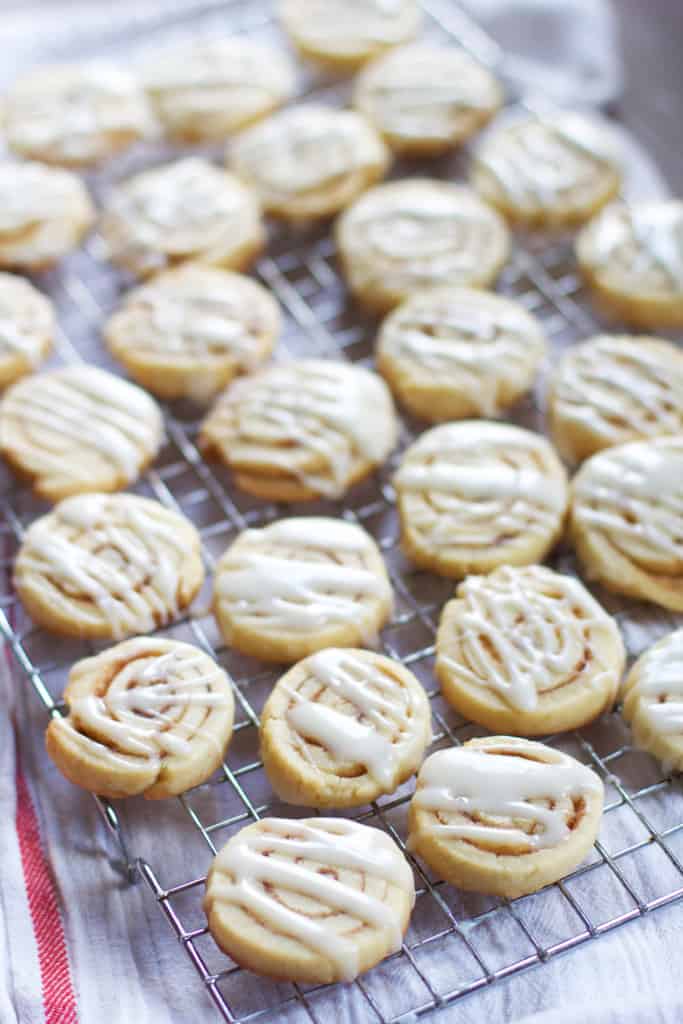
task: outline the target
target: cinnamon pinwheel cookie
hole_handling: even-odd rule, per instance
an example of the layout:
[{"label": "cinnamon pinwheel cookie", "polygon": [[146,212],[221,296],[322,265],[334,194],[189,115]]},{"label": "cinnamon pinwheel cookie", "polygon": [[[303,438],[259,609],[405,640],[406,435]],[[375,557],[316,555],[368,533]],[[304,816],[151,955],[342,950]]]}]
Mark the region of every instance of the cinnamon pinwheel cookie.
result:
[{"label": "cinnamon pinwheel cookie", "polygon": [[118,490],[133,482],[155,457],[163,439],[163,424],[160,411],[153,399],[137,386],[94,366],[76,365],[25,378],[9,388],[0,404],[0,450],[14,469],[32,480],[35,492],[46,500],[55,501],[72,494]]},{"label": "cinnamon pinwheel cookie", "polygon": [[373,312],[385,313],[417,290],[439,285],[486,287],[494,281],[509,255],[509,233],[498,213],[481,201],[473,191],[463,186],[431,179],[412,178],[381,185],[367,191],[341,215],[336,225],[336,240],[346,281],[353,294]]},{"label": "cinnamon pinwheel cookie", "polygon": [[683,611],[683,435],[616,446],[598,453],[584,463],[572,482],[570,533],[587,577],[598,581],[610,590],[635,598],[648,600],[674,611]]},{"label": "cinnamon pinwheel cookie", "polygon": [[554,443],[567,461],[576,463],[604,448],[638,439],[666,435],[683,434],[683,352],[671,343],[652,337],[601,335],[568,350],[553,375],[549,393],[549,416]]},{"label": "cinnamon pinwheel cookie", "polygon": [[346,206],[368,187],[383,177],[389,165],[389,154],[379,135],[365,118],[353,111],[335,109],[321,105],[307,104],[280,111],[240,134],[228,147],[228,161],[233,172],[254,189],[267,212],[293,222],[328,217]]},{"label": "cinnamon pinwheel cookie", "polygon": [[18,163],[0,162],[0,267],[13,268],[34,272],[50,268],[65,255],[78,246],[93,223],[95,211],[87,190],[78,177],[70,172],[36,163]]},{"label": "cinnamon pinwheel cookie", "polygon": [[384,793],[391,793],[418,768],[431,737],[431,712],[425,691],[413,674],[396,661],[370,651],[329,648],[313,654],[289,670],[276,684],[261,714],[260,743],[264,767],[275,792],[289,803],[319,808],[366,805]]},{"label": "cinnamon pinwheel cookie", "polygon": [[189,157],[174,163],[144,171],[114,188],[100,221],[100,229],[112,261],[139,276],[146,276],[174,265],[192,259],[234,270],[242,270],[249,266],[262,249],[265,238],[258,202],[253,192],[232,175],[199,157]]},{"label": "cinnamon pinwheel cookie", "polygon": [[207,38],[177,45],[147,56],[140,72],[142,84],[168,136],[175,140],[189,143],[223,141],[227,136],[264,116],[288,100],[295,90],[295,73],[290,61],[281,51],[244,37],[237,38]]},{"label": "cinnamon pinwheel cookie", "polygon": [[544,735],[581,727],[614,704],[625,662],[625,651],[617,625],[578,580],[538,565],[518,568],[503,566],[487,576],[470,576],[457,587],[456,597],[444,606],[437,636],[436,672],[445,698],[459,713],[491,730],[518,735]]},{"label": "cinnamon pinwheel cookie", "polygon": [[593,215],[618,192],[621,182],[621,171],[616,144],[605,123],[587,115],[568,111],[560,111],[548,116],[532,116],[521,119],[513,119],[491,129],[475,154],[470,181],[483,198],[494,205],[513,221],[532,227],[558,228],[584,222]]},{"label": "cinnamon pinwheel cookie", "polygon": [[226,642],[243,653],[269,661],[294,662],[326,647],[350,647],[375,644],[379,631],[392,613],[392,590],[380,551],[372,538],[360,527],[344,520],[321,517],[299,517],[280,520],[261,529],[248,529],[241,533],[218,562],[214,582],[214,612]]},{"label": "cinnamon pinwheel cookie", "polygon": [[281,23],[293,43],[304,56],[338,71],[352,71],[373,57],[415,37],[421,22],[420,8],[416,0],[280,0],[279,11]]},{"label": "cinnamon pinwheel cookie", "polygon": [[204,574],[201,558],[199,536],[193,525],[183,516],[150,499],[129,495],[88,494],[67,498],[46,515],[34,521],[24,536],[15,564],[14,583],[30,618],[50,631],[64,635],[118,639],[147,632],[167,624],[192,601],[202,585]]},{"label": "cinnamon pinwheel cookie", "polygon": [[235,382],[217,402],[202,425],[200,445],[211,456],[220,458],[232,469],[237,487],[251,494],[276,501],[297,501],[340,496],[353,484],[367,476],[384,461],[397,442],[398,423],[388,388],[380,377],[363,367],[323,360],[298,360],[272,366]]},{"label": "cinnamon pinwheel cookie", "polygon": [[371,121],[392,149],[400,153],[420,155],[437,155],[471,136],[489,120],[501,105],[503,98],[501,87],[493,75],[464,51],[456,48],[417,44],[398,48],[379,58],[364,68],[357,80],[353,100],[355,107]]},{"label": "cinnamon pinwheel cookie", "polygon": [[636,745],[652,754],[661,761],[665,771],[683,771],[683,628],[665,636],[642,654],[634,664],[624,684],[623,714],[631,726]]},{"label": "cinnamon pinwheel cookie", "polygon": [[387,832],[341,818],[317,817],[306,819],[265,818],[245,827],[231,837],[217,855],[208,874],[204,904],[210,931],[218,945],[238,964],[257,973],[277,979],[311,983],[349,982],[390,954],[399,950],[415,899],[413,874],[406,860]]},{"label": "cinnamon pinwheel cookie", "polygon": [[128,293],[122,306],[105,325],[104,334],[111,352],[140,384],[166,400],[186,396],[202,402],[216,394],[238,374],[253,370],[270,355],[280,329],[281,317],[277,301],[262,285],[246,276],[196,263],[187,263],[156,275],[150,281]]},{"label": "cinnamon pinwheel cookie", "polygon": [[501,565],[526,565],[543,559],[562,533],[568,497],[566,474],[552,446],[541,436],[509,424],[473,420],[441,425],[422,434],[406,451],[394,481],[401,521],[403,549],[416,564],[446,576],[461,577],[469,573],[486,573]]},{"label": "cinnamon pinwheel cookie", "polygon": [[533,892],[566,876],[586,857],[599,832],[604,796],[603,783],[591,769],[564,753],[537,742],[504,736],[472,739],[463,746],[440,750],[426,759],[418,775],[416,791],[410,805],[408,846],[439,876],[459,888],[512,899]]},{"label": "cinnamon pinwheel cookie", "polygon": [[576,239],[576,254],[580,269],[602,305],[622,320],[644,328],[683,327],[683,200],[668,199],[626,205],[622,203],[612,203],[584,228]]},{"label": "cinnamon pinwheel cookie", "polygon": [[520,305],[506,298],[476,289],[441,286],[414,294],[389,314],[382,324],[377,340],[376,355],[378,369],[386,378],[399,401],[414,415],[433,422],[480,415],[495,416],[518,399],[530,388],[546,350],[544,334],[538,321]]},{"label": "cinnamon pinwheel cookie", "polygon": [[0,390],[31,371],[43,360],[51,348],[55,321],[54,310],[51,301],[24,278],[12,274],[0,272]]},{"label": "cinnamon pinwheel cookie", "polygon": [[142,795],[147,799],[161,799],[177,795],[205,781],[219,766],[233,730],[234,699],[227,675],[205,652],[189,644],[160,638],[140,637],[122,643],[74,664],[63,697],[68,706],[68,716],[51,719],[46,734],[47,752],[62,774],[73,783],[102,797],[117,798]]},{"label": "cinnamon pinwheel cookie", "polygon": [[24,157],[71,167],[83,167],[97,163],[128,147],[133,142],[155,134],[156,123],[143,91],[129,72],[105,61],[92,61],[87,63],[45,66],[32,71],[14,83],[4,98],[3,114],[5,135],[9,146]]}]

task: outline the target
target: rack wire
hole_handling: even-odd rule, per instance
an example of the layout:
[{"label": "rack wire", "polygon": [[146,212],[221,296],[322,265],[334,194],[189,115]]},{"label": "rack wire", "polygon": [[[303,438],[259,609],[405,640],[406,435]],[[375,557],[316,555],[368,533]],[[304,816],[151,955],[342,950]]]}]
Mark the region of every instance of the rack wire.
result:
[{"label": "rack wire", "polygon": [[[407,1022],[568,950],[683,897],[683,789],[648,756],[631,747],[629,731],[617,711],[585,728],[546,740],[594,767],[606,783],[607,799],[600,837],[589,860],[558,884],[511,902],[459,892],[436,878],[405,850],[406,815],[413,782],[353,814],[354,818],[387,831],[415,867],[418,900],[402,950],[344,989],[345,1006],[371,1022]],[[197,414],[180,403],[167,408],[167,443],[155,465],[135,489],[190,517],[198,527],[209,576],[216,558],[240,530],[298,511],[338,515],[363,525],[377,540],[387,561],[397,599],[395,616],[382,633],[381,650],[410,668],[423,681],[433,707],[434,747],[458,743],[484,732],[456,715],[442,699],[432,673],[436,621],[453,585],[409,566],[401,554],[390,477],[398,456],[374,479],[356,487],[345,501],[285,508],[246,498],[232,488],[226,471],[204,462],[195,445]],[[200,911],[204,877],[192,878],[169,887],[162,884],[163,858],[136,857],[136,831],[127,824],[125,807],[96,800],[128,875],[145,881],[222,1017],[228,1022],[327,1021],[338,1004],[339,987],[287,985],[256,981],[215,948]],[[210,615],[200,608],[159,633],[197,643],[225,667],[234,682],[237,710],[234,737],[221,770],[207,783],[179,797],[190,829],[196,829],[206,844],[207,861],[236,829],[266,814],[301,816],[302,810],[274,802],[258,757],[258,714],[278,672],[225,647]],[[312,230],[290,234],[274,231],[267,254],[256,266],[257,275],[276,293],[287,315],[281,351],[294,355],[313,354],[371,364],[375,324],[365,321],[348,301],[336,266],[334,248],[327,232]],[[53,643],[28,620],[11,587],[11,563],[26,527],[44,508],[27,490],[8,480],[2,502],[0,625],[20,676],[27,678],[49,716],[63,713],[59,698],[70,664],[99,648],[90,642]],[[500,288],[541,318],[553,352],[600,329],[575,271],[569,238],[543,241],[530,237],[517,241],[512,258],[501,277]],[[84,248],[37,282],[57,303],[59,314],[58,361],[90,360],[114,369],[99,340],[99,329],[130,280],[104,263],[96,235]],[[129,53],[177,34],[229,31],[271,36],[277,33],[269,0],[217,0],[165,9],[158,17],[98,42],[97,51]],[[461,8],[447,0],[424,0],[430,35],[458,42],[486,64],[504,69],[504,55]],[[631,655],[679,623],[674,617],[598,592],[599,599],[618,619]],[[93,191],[101,199],[113,180],[170,155],[165,148],[146,146],[90,177]],[[543,427],[543,373],[534,394],[518,404],[509,418],[540,431]],[[334,103],[344,102],[346,86],[308,76],[303,92]],[[427,174],[460,176],[462,156],[429,163]],[[560,548],[550,563],[565,572],[576,572],[571,552]],[[70,53],[92,53],[92,39],[74,39]],[[415,437],[417,426],[405,419],[401,447]]]}]

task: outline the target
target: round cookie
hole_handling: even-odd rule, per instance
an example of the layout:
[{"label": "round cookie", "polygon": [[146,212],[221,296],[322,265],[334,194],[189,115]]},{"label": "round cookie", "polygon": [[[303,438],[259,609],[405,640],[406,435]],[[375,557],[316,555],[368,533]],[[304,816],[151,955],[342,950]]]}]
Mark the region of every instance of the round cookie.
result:
[{"label": "round cookie", "polygon": [[614,704],[625,663],[625,651],[616,622],[600,606],[578,580],[538,565],[516,568],[502,566],[487,576],[471,576],[457,586],[456,597],[446,604],[442,612],[437,637],[435,670],[445,698],[461,715],[495,732],[527,736],[545,735],[582,727]]},{"label": "round cookie", "polygon": [[256,369],[271,353],[281,326],[280,310],[276,298],[255,280],[235,273],[197,263],[187,263],[154,276],[150,281],[128,293],[120,309],[115,312],[104,327],[104,336],[113,355],[122,362],[129,374],[142,385],[164,399],[184,397],[205,401],[224,388],[236,375]]},{"label": "round cookie", "polygon": [[27,158],[76,168],[89,166],[105,160],[139,140],[155,134],[156,123],[143,91],[129,72],[105,61],[92,61],[87,63],[45,66],[32,71],[15,82],[4,98],[3,114],[5,137],[10,148]]},{"label": "round cookie", "polygon": [[19,378],[31,372],[45,357],[51,348],[55,321],[54,310],[51,301],[24,278],[0,271],[0,389],[4,388]]},{"label": "round cookie", "polygon": [[407,556],[419,566],[447,576],[460,578],[470,573],[487,573],[501,565],[526,565],[542,560],[558,539],[562,531],[567,504],[567,476],[552,446],[542,436],[509,424],[479,421],[443,424],[424,433],[406,451],[394,480],[401,523],[402,545]]},{"label": "round cookie", "polygon": [[375,644],[378,632],[391,616],[393,601],[392,591],[384,562],[375,541],[361,527],[343,520],[323,517],[300,517],[280,520],[261,529],[249,529],[242,532],[219,560],[215,573],[213,610],[226,643],[243,653],[269,661],[294,662],[326,647],[352,647]]},{"label": "round cookie", "polygon": [[488,133],[475,153],[471,173],[471,183],[484,199],[493,204],[514,222],[529,227],[560,228],[582,223],[591,217],[618,192],[621,184],[621,172],[614,142],[604,124],[589,116],[575,112],[561,111],[548,116],[535,116],[508,120]]},{"label": "round cookie", "polygon": [[171,139],[186,143],[221,142],[229,135],[266,115],[290,99],[295,90],[296,76],[290,60],[280,51],[247,38],[207,38],[173,46],[147,56],[140,72],[141,81],[166,133]]},{"label": "round cookie", "polygon": [[370,59],[393,47],[408,41],[416,35],[421,23],[420,7],[416,0],[280,0],[279,13],[282,26],[292,42],[304,56],[340,72],[352,71]]},{"label": "round cookie", "polygon": [[545,339],[540,323],[520,305],[506,298],[476,289],[440,287],[413,294],[389,314],[382,325],[377,338],[376,355],[378,369],[385,376],[398,400],[414,415],[433,422],[477,416],[496,416],[531,388],[535,374],[545,355]]},{"label": "round cookie", "polygon": [[115,188],[101,217],[100,229],[112,261],[139,276],[145,276],[187,260],[194,260],[235,270],[246,269],[259,254],[266,240],[258,204],[252,191],[231,175],[199,157],[189,157],[173,163],[141,172]]},{"label": "round cookie", "polygon": [[202,585],[204,576],[198,532],[185,517],[152,500],[128,494],[88,494],[64,499],[48,514],[34,521],[25,535],[15,562],[14,582],[22,602],[33,620],[52,632],[71,636],[119,639],[163,627],[189,605]]},{"label": "round cookie", "polygon": [[624,684],[623,715],[630,724],[637,747],[649,752],[662,762],[665,771],[683,771],[683,628],[665,636],[642,654],[634,664]]},{"label": "round cookie", "polygon": [[276,794],[288,803],[319,808],[345,808],[366,805],[384,793],[392,793],[418,769],[431,738],[431,714],[428,698],[416,677],[396,661],[370,651],[329,648],[313,654],[289,670],[277,683],[262,710],[260,726],[260,748],[265,770]]},{"label": "round cookie", "polygon": [[0,451],[16,471],[31,478],[35,492],[45,500],[54,501],[73,494],[121,489],[134,481],[156,456],[163,440],[163,424],[160,411],[153,399],[137,386],[94,366],[76,365],[25,378],[9,388],[0,404]]},{"label": "round cookie", "polygon": [[459,888],[512,899],[536,891],[563,878],[585,858],[599,833],[605,789],[596,773],[568,755],[537,742],[504,736],[472,739],[463,746],[441,750],[427,758],[420,771],[409,815],[409,848],[429,865],[435,874]]},{"label": "round cookie", "polygon": [[398,440],[398,423],[388,388],[380,377],[365,368],[346,363],[323,360],[297,360],[274,365],[235,382],[217,402],[202,425],[199,444],[209,456],[221,458],[233,471],[236,485],[248,493],[274,501],[301,501],[325,497],[340,497],[353,484],[367,476],[386,459]]},{"label": "round cookie", "polygon": [[240,966],[275,979],[322,984],[352,980],[401,947],[415,898],[412,870],[387,832],[340,818],[317,817],[305,819],[266,818],[247,826],[232,836],[218,853],[208,875],[204,903],[209,929],[217,944]]},{"label": "round cookie", "polygon": [[620,203],[611,204],[587,225],[576,238],[576,255],[580,270],[601,304],[605,309],[628,323],[645,328],[683,327],[683,201],[669,199],[627,205]]},{"label": "round cookie", "polygon": [[594,455],[582,465],[572,482],[570,533],[586,575],[614,592],[653,602],[674,611],[683,610],[683,435],[630,443],[608,449]]},{"label": "round cookie", "polygon": [[417,290],[438,285],[467,285],[484,288],[495,280],[509,253],[509,234],[500,216],[466,187],[436,180],[415,178],[393,182],[370,189],[342,214],[336,225],[336,240],[346,281],[353,294],[374,313],[385,313]]},{"label": "round cookie", "polygon": [[683,352],[673,344],[651,337],[601,335],[570,349],[566,352],[551,378],[548,399],[549,420],[554,442],[567,462],[576,463],[605,448],[638,439],[666,435],[683,434]]},{"label": "round cookie", "polygon": [[367,188],[383,177],[389,165],[389,154],[379,135],[366,119],[354,111],[339,110],[321,105],[307,104],[280,111],[240,134],[229,146],[227,155],[231,170],[255,190],[266,212],[293,222],[329,217],[345,207]]},{"label": "round cookie", "polygon": [[354,106],[369,119],[394,151],[407,155],[428,156],[440,154],[473,135],[490,119],[502,104],[503,96],[501,88],[494,76],[464,51],[456,48],[416,44],[395,49],[366,66],[357,79],[353,99]]},{"label": "round cookie", "polygon": [[78,246],[94,221],[95,211],[87,190],[78,177],[67,171],[34,163],[18,163],[0,162],[0,268],[13,268],[33,272],[49,269],[70,251]]},{"label": "round cookie", "polygon": [[224,671],[203,650],[189,644],[161,638],[141,637],[123,642],[94,656],[79,661],[72,667],[63,697],[69,708],[66,717],[52,718],[45,735],[48,755],[68,780],[89,791],[111,799],[140,795],[148,799],[161,799],[177,795],[205,781],[219,766],[232,733],[234,702],[231,685]]}]

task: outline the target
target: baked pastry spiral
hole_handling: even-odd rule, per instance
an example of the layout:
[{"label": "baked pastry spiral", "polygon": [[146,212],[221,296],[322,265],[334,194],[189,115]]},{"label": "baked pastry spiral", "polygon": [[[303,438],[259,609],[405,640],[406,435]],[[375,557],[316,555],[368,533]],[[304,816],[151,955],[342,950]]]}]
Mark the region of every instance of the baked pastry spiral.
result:
[{"label": "baked pastry spiral", "polygon": [[208,875],[204,905],[210,931],[218,945],[241,966],[276,979],[313,983],[348,982],[400,948],[415,898],[412,870],[396,845],[385,832],[349,820],[321,817],[305,819],[266,818],[240,829],[218,853]]},{"label": "baked pastry spiral", "polygon": [[473,739],[462,746],[438,751],[427,758],[420,771],[409,815],[409,847],[438,875],[458,888],[513,898],[533,892],[564,877],[583,860],[598,835],[603,805],[603,783],[593,771],[568,755],[537,742],[504,736]]},{"label": "baked pastry spiral", "polygon": [[18,594],[32,619],[50,631],[66,635],[120,639],[127,636],[145,633],[164,625],[190,603],[202,584],[204,575],[200,552],[200,539],[193,525],[183,516],[150,499],[127,494],[116,495],[96,494],[66,498],[46,515],[34,521],[24,537],[16,559],[14,579]]},{"label": "baked pastry spiral", "polygon": [[444,606],[437,636],[436,670],[445,699],[464,716],[496,732],[519,735],[545,735],[582,726],[613,705],[625,663],[625,651],[616,622],[600,606],[577,579],[537,566],[514,568],[505,565],[487,576],[471,576],[457,586],[456,597]]},{"label": "baked pastry spiral", "polygon": [[683,438],[679,435],[621,445],[599,452],[584,463],[572,482],[570,533],[586,575],[597,580],[611,590],[631,597],[648,600],[674,611],[683,611]]},{"label": "baked pastry spiral", "polygon": [[683,628],[665,636],[643,653],[634,664],[625,681],[623,691],[623,714],[631,726],[636,745],[649,752],[661,761],[665,771],[680,772],[683,768]]},{"label": "baked pastry spiral", "polygon": [[431,713],[427,697],[416,677],[396,661],[370,651],[329,648],[313,654],[289,670],[276,684],[261,712],[260,745],[264,768],[278,796],[290,803],[314,807],[351,807],[366,804],[383,793],[391,793],[418,768],[431,737]]},{"label": "baked pastry spiral", "polygon": [[51,301],[28,281],[16,275],[0,272],[0,390],[37,367],[51,347],[55,321],[54,311]]},{"label": "baked pastry spiral", "polygon": [[552,446],[541,436],[510,424],[471,420],[441,425],[425,432],[406,451],[393,481],[397,492],[404,551],[416,564],[446,576],[460,577],[470,573],[485,573],[501,565],[525,565],[541,560],[553,546],[562,531],[567,502],[566,474]]},{"label": "baked pastry spiral", "polygon": [[74,664],[63,696],[68,706],[68,716],[53,719],[47,728],[46,743],[49,756],[68,780],[94,793],[111,798],[141,795],[148,799],[160,799],[176,795],[206,780],[220,764],[232,732],[234,703],[231,685],[225,673],[206,653],[191,645],[161,638],[139,637],[122,643]]}]

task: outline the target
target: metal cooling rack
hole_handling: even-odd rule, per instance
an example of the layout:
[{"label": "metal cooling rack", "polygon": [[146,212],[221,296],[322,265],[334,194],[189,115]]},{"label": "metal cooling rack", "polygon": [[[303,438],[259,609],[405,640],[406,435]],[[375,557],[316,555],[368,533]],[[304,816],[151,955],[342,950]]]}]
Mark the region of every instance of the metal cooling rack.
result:
[{"label": "metal cooling rack", "polygon": [[[555,886],[512,902],[462,893],[436,879],[405,851],[405,821],[412,783],[353,814],[357,819],[386,830],[412,862],[419,886],[415,910],[402,950],[343,990],[345,1011],[369,1022],[406,1022],[568,950],[683,896],[683,792],[678,781],[665,776],[650,757],[633,749],[622,717],[615,711],[582,730],[546,740],[592,765],[606,782],[607,798],[601,835],[588,862]],[[162,883],[163,855],[137,858],[135,827],[128,822],[128,805],[96,802],[131,879],[142,876],[225,1021],[327,1021],[339,1009],[340,987],[302,987],[258,981],[219,952],[202,922],[203,876],[168,887]],[[205,863],[237,828],[265,814],[302,815],[302,809],[274,803],[258,757],[258,713],[278,673],[226,648],[207,612],[197,611],[159,633],[197,643],[220,662],[233,678],[237,709],[235,731],[225,764],[212,780],[180,798],[189,829],[196,828],[207,846]],[[377,478],[355,488],[344,504],[325,502],[293,510],[338,515],[360,523],[380,542],[397,596],[396,614],[382,634],[382,650],[411,668],[425,684],[433,707],[435,746],[455,744],[482,732],[456,715],[441,698],[432,673],[435,625],[453,584],[410,567],[401,556],[390,476],[396,457]],[[344,293],[328,233],[308,232],[287,235],[279,231],[255,270],[281,301],[288,317],[281,352],[324,355],[371,364],[375,325],[360,318]],[[156,464],[136,489],[189,516],[200,530],[207,570],[241,528],[261,525],[291,510],[248,499],[233,490],[226,472],[203,462],[195,445],[197,413],[177,405],[167,409],[167,443]],[[11,589],[11,563],[26,526],[46,508],[10,481],[2,501],[0,625],[21,675],[27,678],[50,716],[61,714],[59,698],[71,662],[99,648],[91,643],[66,641],[58,645],[30,623]],[[583,294],[566,237],[543,242],[529,238],[518,243],[500,282],[500,290],[514,297],[542,319],[553,353],[601,328]],[[104,264],[97,236],[38,284],[54,298],[60,313],[57,361],[89,360],[113,368],[98,337],[99,328],[131,280]],[[106,52],[127,55],[175,35],[229,31],[277,35],[269,1],[216,0],[163,8],[165,13],[102,40],[72,38],[69,56]],[[425,0],[429,34],[458,41],[484,62],[504,69],[503,54],[456,5],[445,0]],[[673,618],[599,592],[598,597],[619,620],[631,655],[677,624]],[[148,145],[89,179],[96,197],[104,195],[112,179],[169,156],[169,149]],[[543,380],[534,395],[517,405],[509,419],[543,430]],[[307,75],[303,92],[342,103],[347,87]],[[423,174],[461,175],[461,157],[422,165]],[[576,571],[571,553],[560,549],[550,563],[566,572]],[[416,426],[404,419],[402,446],[415,436]],[[164,803],[147,812],[164,815]],[[44,59],[66,56],[52,51]]]}]

